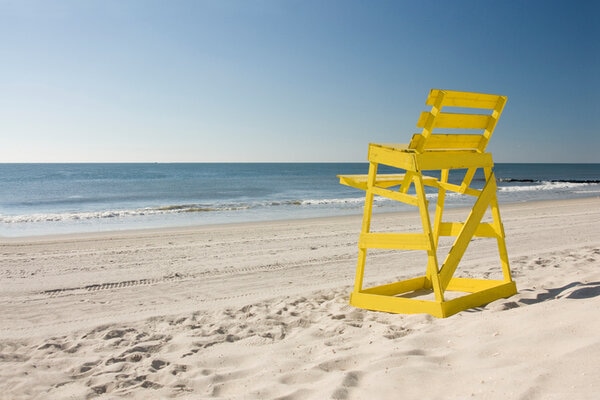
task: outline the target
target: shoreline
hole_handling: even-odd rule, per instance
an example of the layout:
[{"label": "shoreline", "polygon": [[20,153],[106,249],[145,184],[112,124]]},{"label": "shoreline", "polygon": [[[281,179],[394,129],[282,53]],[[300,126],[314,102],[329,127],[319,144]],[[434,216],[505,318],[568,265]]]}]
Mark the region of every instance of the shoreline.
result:
[{"label": "shoreline", "polygon": [[[549,398],[594,398],[600,389],[595,363],[600,356],[599,322],[596,316],[600,300],[600,198],[500,204],[512,270],[519,294],[442,320],[423,315],[386,314],[349,307],[347,299],[353,286],[361,215],[94,233],[10,238],[0,238],[0,394],[10,399],[123,397],[130,398],[244,398],[335,399],[469,397],[490,399]],[[423,252],[374,252],[366,281],[371,283],[423,273]],[[486,240],[473,239],[461,264],[467,274],[491,276],[498,270],[496,248]],[[398,225],[419,229],[417,212],[375,214],[373,226],[387,231]],[[447,219],[464,214],[465,209],[449,209]],[[410,384],[426,377],[428,386]],[[441,252],[452,244],[440,243]]]},{"label": "shoreline", "polygon": [[[211,223],[176,226],[155,227],[107,230],[88,231],[61,233],[40,234],[17,236],[0,236],[0,243],[39,241],[63,239],[68,240],[76,240],[83,237],[101,237],[109,236],[155,234],[160,233],[169,234],[186,233],[211,229],[223,229],[227,227],[237,227],[276,224],[289,224],[302,221],[314,221],[352,219],[362,220],[362,213],[356,214],[325,216],[317,216],[294,218],[287,218],[251,221],[239,221],[227,223]],[[534,209],[537,204],[542,205],[555,202],[559,207],[566,203],[585,203],[600,199],[600,195],[565,199],[546,199],[530,201],[500,203],[500,211],[511,208],[520,208],[527,205]],[[373,214],[382,217],[407,216],[416,215],[417,210],[404,210],[402,211],[386,211]],[[460,205],[446,207],[448,211],[462,211],[469,210],[469,207]]]}]

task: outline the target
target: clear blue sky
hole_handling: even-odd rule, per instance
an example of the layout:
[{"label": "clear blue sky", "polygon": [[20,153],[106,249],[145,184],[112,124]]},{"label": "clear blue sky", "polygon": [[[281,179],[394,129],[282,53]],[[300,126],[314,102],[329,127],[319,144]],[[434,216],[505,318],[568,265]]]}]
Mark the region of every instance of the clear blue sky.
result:
[{"label": "clear blue sky", "polygon": [[497,162],[600,162],[600,1],[473,0],[437,1],[278,0],[209,1],[93,0],[0,0],[0,162],[155,161],[159,162],[260,161],[365,161],[368,142],[407,142],[416,129],[415,122],[431,87],[505,94],[510,99],[489,147]]}]

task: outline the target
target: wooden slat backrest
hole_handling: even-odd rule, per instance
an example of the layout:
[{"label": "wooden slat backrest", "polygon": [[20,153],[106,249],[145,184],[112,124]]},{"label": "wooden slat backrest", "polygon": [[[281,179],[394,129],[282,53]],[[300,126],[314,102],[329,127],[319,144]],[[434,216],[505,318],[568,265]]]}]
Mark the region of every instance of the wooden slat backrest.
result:
[{"label": "wooden slat backrest", "polygon": [[464,134],[432,134],[427,140],[427,144],[424,143],[425,139],[422,134],[414,134],[410,143],[416,147],[422,144],[422,142],[425,151],[434,149],[443,150],[471,150],[480,148],[482,140],[484,140],[482,135]]},{"label": "wooden slat backrest", "polygon": [[[489,94],[432,89],[425,104],[432,106],[431,111],[423,112],[418,121],[417,126],[423,129],[421,134],[414,135],[408,147],[418,152],[431,151],[458,150],[474,152],[484,152],[507,100],[506,96]],[[444,134],[434,133],[435,128],[445,130]],[[443,111],[444,107],[456,108],[451,112]],[[476,113],[470,109],[477,109]]]}]

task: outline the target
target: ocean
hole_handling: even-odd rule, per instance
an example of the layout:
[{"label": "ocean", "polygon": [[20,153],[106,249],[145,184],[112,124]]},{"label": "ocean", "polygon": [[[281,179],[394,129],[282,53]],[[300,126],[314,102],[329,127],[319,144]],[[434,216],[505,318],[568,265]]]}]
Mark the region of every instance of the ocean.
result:
[{"label": "ocean", "polygon": [[[0,164],[0,236],[9,237],[51,234],[215,224],[361,214],[364,200],[364,192],[338,184],[337,175],[367,173],[368,163],[212,163],[126,164]],[[499,164],[494,167],[499,187],[499,202],[504,203],[600,196],[600,164]],[[412,207],[384,199],[378,199],[375,204],[378,212],[411,210]],[[461,196],[451,195],[447,201],[448,206],[462,206],[464,201]],[[483,179],[476,177],[474,185],[482,185]]]}]

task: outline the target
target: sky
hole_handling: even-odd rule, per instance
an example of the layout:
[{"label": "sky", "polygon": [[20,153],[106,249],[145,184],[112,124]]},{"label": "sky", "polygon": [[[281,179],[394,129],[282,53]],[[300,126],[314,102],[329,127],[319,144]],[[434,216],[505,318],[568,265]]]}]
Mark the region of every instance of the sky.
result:
[{"label": "sky", "polygon": [[593,0],[413,0],[409,1],[357,0],[53,0],[0,0],[0,162],[365,162],[368,143],[406,143],[418,130],[415,125],[430,89],[434,88],[504,94],[509,101],[488,147],[496,162],[600,162],[600,2]]}]

